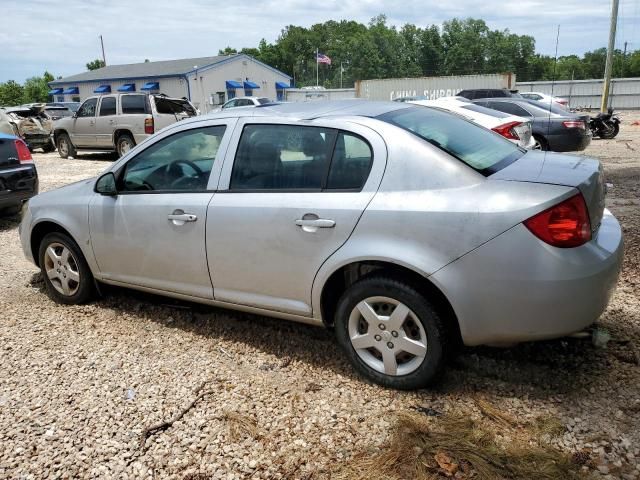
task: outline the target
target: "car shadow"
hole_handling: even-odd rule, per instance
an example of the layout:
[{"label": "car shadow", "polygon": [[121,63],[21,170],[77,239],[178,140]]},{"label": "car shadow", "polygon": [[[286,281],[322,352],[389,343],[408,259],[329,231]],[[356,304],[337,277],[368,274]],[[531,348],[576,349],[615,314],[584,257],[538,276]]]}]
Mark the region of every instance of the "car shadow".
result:
[{"label": "car shadow", "polygon": [[0,214],[0,232],[11,230],[16,228],[19,226],[21,219],[20,213],[9,215],[4,215]]},{"label": "car shadow", "polygon": [[[301,362],[317,367],[325,368],[353,380],[366,382],[355,373],[335,340],[332,330],[288,321],[177,300],[124,288],[104,286],[102,299],[98,300],[98,305],[120,313],[133,313],[168,328],[175,328],[207,338],[243,344],[274,356],[277,360],[259,367],[264,370],[287,369],[292,361]],[[611,349],[594,348],[590,339],[564,338],[558,340],[523,343],[510,348],[464,347],[452,355],[441,379],[424,393],[441,393],[450,395],[484,393],[493,395],[541,398],[582,392],[594,385],[606,374],[611,361]],[[44,283],[39,273],[33,275],[30,283],[44,294]],[[496,389],[496,383],[500,383],[500,389]]]},{"label": "car shadow", "polygon": [[80,153],[78,152],[75,157],[71,157],[68,159],[80,160],[101,161],[105,161],[112,162],[118,159],[118,155],[114,152],[84,152]]}]

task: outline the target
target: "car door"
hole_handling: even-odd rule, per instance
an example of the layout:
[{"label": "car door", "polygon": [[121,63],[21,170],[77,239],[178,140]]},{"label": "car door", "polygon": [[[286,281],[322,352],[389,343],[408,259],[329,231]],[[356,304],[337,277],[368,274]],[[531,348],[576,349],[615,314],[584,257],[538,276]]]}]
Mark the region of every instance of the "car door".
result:
[{"label": "car door", "polygon": [[72,143],[77,147],[92,147],[96,145],[96,126],[95,122],[96,116],[96,110],[98,99],[95,97],[88,99],[81,105],[73,119],[73,127],[70,133]]},{"label": "car door", "polygon": [[344,131],[333,127],[288,124],[282,120],[267,124],[248,119],[239,121],[221,175],[220,188],[210,203],[207,215],[207,254],[216,300],[306,316],[312,316],[311,291],[314,278],[321,265],[349,238],[362,213],[378,188],[386,160],[386,146],[378,134],[365,127],[348,124]]},{"label": "car door", "polygon": [[113,147],[114,141],[114,136],[113,136],[117,126],[117,100],[115,96],[108,95],[110,96],[101,96],[98,108],[98,114],[96,118],[96,146],[106,148]]},{"label": "car door", "polygon": [[92,245],[102,280],[109,282],[142,287],[208,299],[213,298],[213,291],[207,265],[205,247],[205,227],[207,208],[219,177],[221,157],[224,153],[235,120],[221,120],[203,127],[200,122],[167,131],[146,148],[115,167],[116,182],[118,191],[117,196],[104,196],[97,194],[90,203],[89,218]]}]

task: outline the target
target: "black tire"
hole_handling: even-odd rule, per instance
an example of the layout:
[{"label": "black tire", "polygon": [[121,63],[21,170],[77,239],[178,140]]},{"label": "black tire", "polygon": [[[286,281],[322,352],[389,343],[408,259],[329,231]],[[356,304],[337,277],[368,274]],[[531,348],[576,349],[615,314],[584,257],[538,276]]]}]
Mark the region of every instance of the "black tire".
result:
[{"label": "black tire", "polygon": [[75,158],[77,153],[75,148],[71,142],[69,137],[67,133],[60,133],[57,138],[57,146],[60,157],[65,159],[71,157]]},{"label": "black tire", "polygon": [[[93,298],[96,292],[95,287],[94,278],[78,245],[68,235],[57,232],[46,234],[41,242],[39,248],[39,263],[48,294],[50,298],[59,303],[66,304],[80,304],[85,303]],[[50,269],[52,263],[51,258],[45,258],[46,250],[51,246],[61,254],[65,250],[58,250],[62,247],[66,248],[70,253],[70,259],[67,263],[70,267],[63,270],[64,264],[53,264],[53,269],[56,269],[61,275],[65,273],[78,273],[78,281],[68,279],[69,295],[59,291],[53,282],[60,287],[59,280],[52,280],[46,271]]]},{"label": "black tire", "polygon": [[[408,390],[426,387],[437,379],[442,371],[448,342],[444,323],[434,307],[417,289],[401,280],[385,276],[374,275],[365,278],[352,285],[339,300],[335,318],[335,329],[338,342],[357,371],[371,381],[389,388]],[[394,348],[393,337],[379,339],[378,333],[384,334],[384,331],[376,330],[369,332],[369,325],[365,334],[374,333],[377,341],[375,348],[361,349],[359,354],[352,344],[349,328],[351,316],[361,301],[376,297],[386,297],[405,305],[414,315],[406,318],[413,324],[406,325],[408,330],[419,329],[412,318],[417,318],[426,336],[426,354],[422,357],[417,357],[410,359],[419,366],[405,374],[389,375],[370,366],[360,355],[369,353],[381,355],[382,351],[391,343],[390,349]],[[398,355],[409,355],[399,348],[392,358],[399,359]],[[389,332],[398,337],[397,332]]]},{"label": "black tire", "polygon": [[0,208],[0,217],[11,217],[16,215],[20,212],[21,208],[21,206],[17,205],[19,206],[15,206]]},{"label": "black tire", "polygon": [[117,138],[116,145],[116,150],[119,158],[121,157],[129,151],[129,150],[135,146],[135,142],[131,135],[127,134],[122,134]]},{"label": "black tire", "polygon": [[619,128],[620,128],[618,123],[610,122],[610,127],[608,128],[603,128],[599,129],[599,134],[600,138],[605,139],[612,139],[616,137],[619,132]]},{"label": "black tire", "polygon": [[53,152],[56,148],[54,143],[52,142],[54,141],[50,141],[48,144],[43,147],[42,148],[43,152],[45,153],[49,153]]},{"label": "black tire", "polygon": [[535,149],[543,151],[548,151],[549,147],[548,143],[545,138],[540,135],[534,135],[534,139],[536,143],[535,147],[534,145],[534,149]]}]

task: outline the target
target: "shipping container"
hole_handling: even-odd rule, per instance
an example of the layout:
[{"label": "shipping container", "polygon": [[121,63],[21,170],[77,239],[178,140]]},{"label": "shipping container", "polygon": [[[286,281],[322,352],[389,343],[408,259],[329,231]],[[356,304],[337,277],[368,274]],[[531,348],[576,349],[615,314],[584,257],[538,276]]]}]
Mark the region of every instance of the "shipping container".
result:
[{"label": "shipping container", "polygon": [[466,89],[489,88],[502,88],[511,89],[515,88],[516,75],[512,73],[497,74],[471,75],[432,77],[400,78],[356,81],[355,91],[357,97],[372,100],[393,100],[404,97],[423,97],[427,99],[434,99],[447,96],[454,96],[460,91]]},{"label": "shipping container", "polygon": [[310,101],[343,100],[356,98],[355,89],[351,88],[341,89],[317,89],[313,88],[309,89],[305,88],[299,89],[292,88],[285,90],[285,100],[289,102],[306,102]]}]

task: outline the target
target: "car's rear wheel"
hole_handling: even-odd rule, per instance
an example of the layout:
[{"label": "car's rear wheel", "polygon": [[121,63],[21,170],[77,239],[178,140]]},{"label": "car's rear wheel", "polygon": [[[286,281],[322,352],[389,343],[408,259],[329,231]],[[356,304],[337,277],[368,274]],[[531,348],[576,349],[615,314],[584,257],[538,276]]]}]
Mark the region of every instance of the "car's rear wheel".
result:
[{"label": "car's rear wheel", "polygon": [[65,133],[60,133],[57,139],[57,146],[60,157],[65,159],[71,157],[76,157],[76,151],[73,145],[70,140],[69,136]]},{"label": "car's rear wheel", "polygon": [[41,242],[39,250],[39,262],[47,290],[50,297],[57,302],[65,304],[79,304],[84,303],[92,298],[95,292],[94,279],[83,255],[76,243],[68,236],[62,233],[55,232],[46,235]]},{"label": "car's rear wheel", "polygon": [[355,368],[369,380],[387,387],[401,389],[412,389],[424,387],[436,379],[443,366],[446,341],[445,329],[441,318],[428,300],[410,284],[386,276],[372,276],[355,283],[343,295],[339,301],[335,319],[337,338]]},{"label": "car's rear wheel", "polygon": [[116,147],[119,158],[124,155],[135,146],[135,142],[131,136],[127,134],[123,134],[118,137]]},{"label": "car's rear wheel", "polygon": [[547,151],[549,148],[547,141],[541,136],[539,135],[534,135],[534,143],[535,141],[533,148],[534,150],[538,150]]}]

